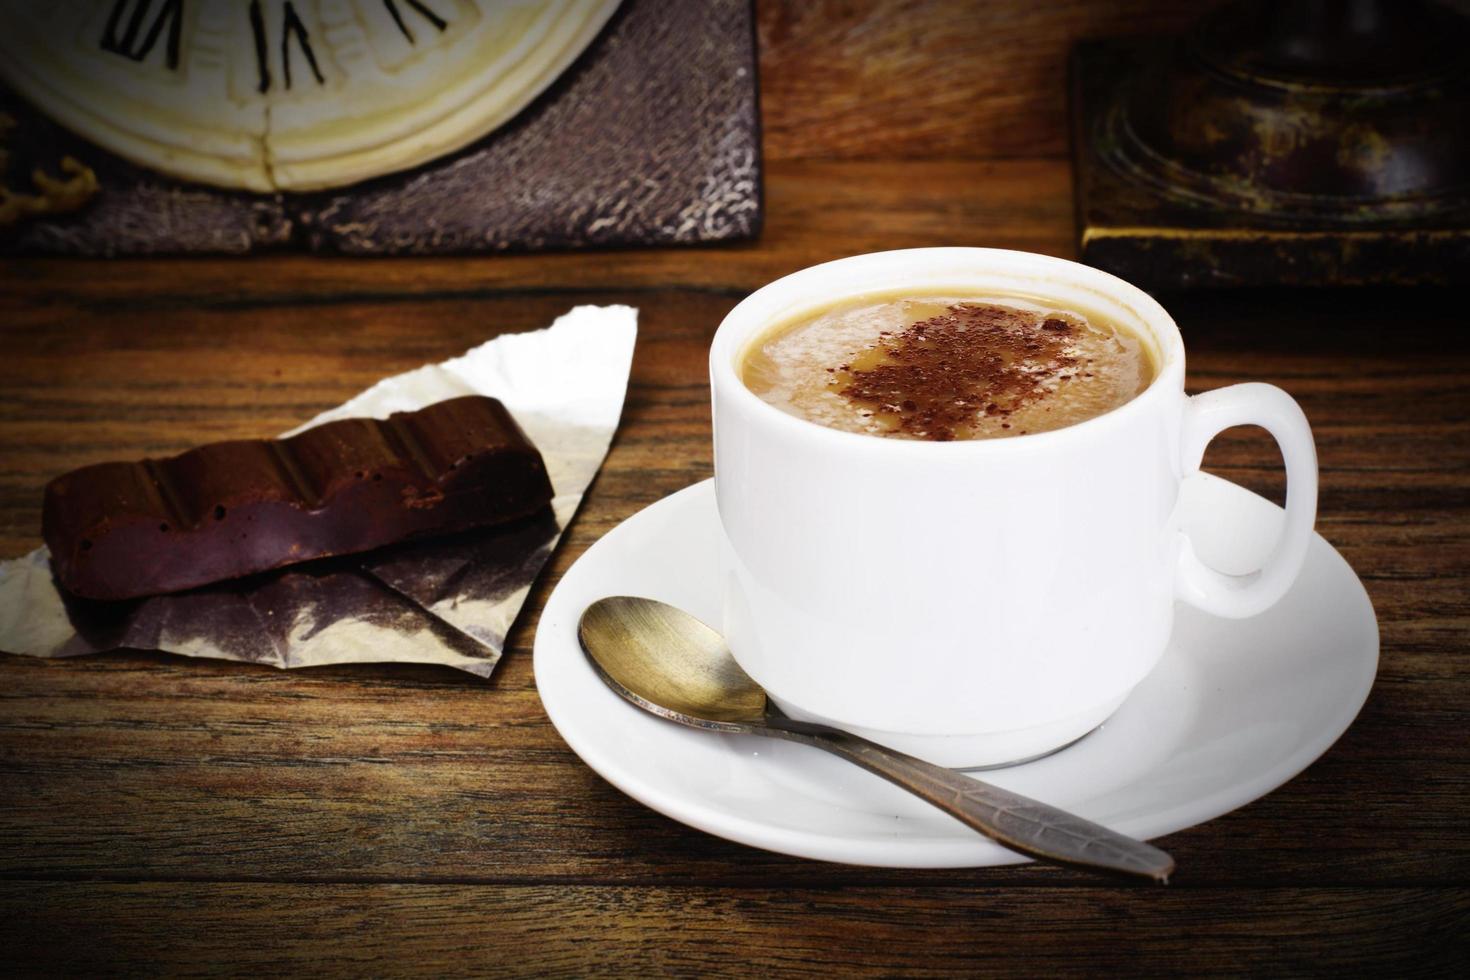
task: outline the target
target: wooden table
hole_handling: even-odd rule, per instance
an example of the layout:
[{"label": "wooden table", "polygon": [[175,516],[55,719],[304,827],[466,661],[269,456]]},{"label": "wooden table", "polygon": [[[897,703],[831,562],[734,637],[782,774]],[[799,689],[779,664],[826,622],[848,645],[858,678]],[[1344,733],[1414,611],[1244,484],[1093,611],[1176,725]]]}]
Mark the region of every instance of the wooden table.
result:
[{"label": "wooden table", "polygon": [[[1378,681],[1358,722],[1315,766],[1274,793],[1227,816],[1161,840],[1181,869],[1169,888],[1136,886],[1045,866],[956,871],[875,870],[786,858],[720,840],[661,817],[601,781],[559,739],[537,699],[529,657],[539,611],[559,577],[592,542],[633,512],[711,473],[705,356],[712,331],[737,298],[775,276],[836,255],[919,244],[988,244],[1070,255],[1069,171],[1064,161],[774,163],[768,181],[768,228],[761,242],[732,248],[381,262],[272,257],[249,261],[116,262],[12,261],[0,268],[0,554],[38,546],[40,492],[47,478],[81,464],[284,430],[387,374],[452,355],[501,331],[535,328],[576,302],[627,302],[640,307],[641,334],[622,428],[581,512],[534,591],[495,679],[487,684],[447,669],[368,665],[292,672],[135,652],[59,662],[0,656],[0,958],[34,968],[445,973],[859,973],[1330,972],[1425,973],[1464,964],[1470,909],[1470,772],[1465,764],[1470,690],[1470,345],[1461,298],[1426,293],[1262,294],[1168,298],[1189,343],[1192,392],[1251,378],[1282,384],[1299,398],[1314,426],[1323,469],[1319,529],[1363,576],[1380,618],[1384,651]],[[1234,430],[1212,444],[1206,468],[1279,499],[1278,453],[1262,432]]]}]

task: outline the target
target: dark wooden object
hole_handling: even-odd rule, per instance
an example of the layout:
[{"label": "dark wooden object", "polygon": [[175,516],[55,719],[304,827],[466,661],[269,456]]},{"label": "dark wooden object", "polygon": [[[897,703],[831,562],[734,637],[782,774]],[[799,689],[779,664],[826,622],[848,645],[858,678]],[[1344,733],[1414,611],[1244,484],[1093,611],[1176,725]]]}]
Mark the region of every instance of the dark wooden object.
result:
[{"label": "dark wooden object", "polygon": [[0,229],[0,250],[89,255],[232,253],[287,249],[367,255],[433,254],[641,244],[685,244],[753,237],[761,226],[761,169],[751,0],[625,0],[599,37],[562,77],[511,122],[466,148],[420,167],[333,191],[298,194],[251,194],[185,183],[142,169],[60,129],[9,93],[0,92],[0,107],[20,119],[11,138],[14,186],[24,187],[30,167],[53,169],[68,154],[95,168],[103,189],[94,202],[76,214],[34,220],[16,229]]},{"label": "dark wooden object", "polygon": [[[932,871],[874,870],[785,858],[719,840],[661,817],[608,786],[563,745],[538,702],[529,657],[539,609],[571,562],[619,520],[711,472],[705,354],[713,328],[742,294],[780,273],[852,251],[961,242],[1070,254],[1069,168],[1063,160],[784,163],[771,168],[769,229],[759,244],[700,250],[654,250],[372,262],[290,255],[189,262],[14,260],[0,267],[0,554],[38,546],[41,490],[49,477],[89,462],[176,452],[198,442],[281,431],[388,374],[457,353],[499,331],[537,327],[576,302],[631,302],[643,311],[628,404],[608,461],[529,602],[490,684],[444,669],[369,665],[290,672],[133,652],[59,662],[0,656],[0,944],[8,967],[25,969],[364,973],[952,975],[1450,974],[1464,962],[1470,905],[1470,768],[1467,763],[1470,621],[1470,345],[1457,295],[1379,290],[1351,296],[1256,293],[1185,301],[1164,296],[1186,333],[1192,392],[1249,379],[1278,383],[1297,395],[1313,424],[1322,462],[1321,531],[1361,573],[1380,618],[1384,650],[1377,684],[1355,726],[1310,770],[1257,803],[1159,842],[1180,862],[1169,888],[1133,887],[1054,867]],[[1262,493],[1280,495],[1279,455],[1263,433],[1233,429],[1211,446],[1205,467]]]},{"label": "dark wooden object", "polygon": [[1470,23],[1470,16],[1425,0],[1271,0],[1247,0],[1219,7],[1180,39],[1084,43],[1073,54],[1071,90],[1080,254],[1085,261],[1151,287],[1456,282],[1470,266]]}]

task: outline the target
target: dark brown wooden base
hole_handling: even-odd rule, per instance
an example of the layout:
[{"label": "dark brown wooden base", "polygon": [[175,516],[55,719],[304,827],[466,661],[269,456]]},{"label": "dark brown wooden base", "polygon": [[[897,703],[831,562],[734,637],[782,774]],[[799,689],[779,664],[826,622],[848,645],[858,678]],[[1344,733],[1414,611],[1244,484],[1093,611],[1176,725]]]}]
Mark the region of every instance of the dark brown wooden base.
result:
[{"label": "dark brown wooden base", "polygon": [[1446,209],[1439,217],[1376,221],[1254,213],[1203,195],[1199,189],[1175,185],[1134,164],[1123,144],[1127,140],[1120,108],[1129,81],[1169,57],[1173,40],[1084,41],[1074,49],[1070,67],[1070,97],[1079,259],[1149,289],[1277,285],[1450,284],[1470,269],[1470,214]]}]

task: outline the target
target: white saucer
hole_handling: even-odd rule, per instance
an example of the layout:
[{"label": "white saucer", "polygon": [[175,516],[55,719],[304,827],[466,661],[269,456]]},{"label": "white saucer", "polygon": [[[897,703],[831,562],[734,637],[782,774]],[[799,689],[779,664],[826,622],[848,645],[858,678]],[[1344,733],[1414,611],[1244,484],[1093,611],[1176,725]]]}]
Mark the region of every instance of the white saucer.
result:
[{"label": "white saucer", "polygon": [[[605,687],[587,663],[576,638],[577,619],[589,603],[608,594],[644,595],[669,602],[718,627],[720,616],[715,561],[718,528],[712,482],[706,481],[670,496],[630,518],[588,549],[559,582],[542,614],[534,646],[535,679],[546,711],[565,740],[594,770],[627,794],[676,820],[731,840],[791,855],[858,864],[903,867],[970,867],[1013,863],[1025,860],[865,771],[809,747],[753,736],[720,735],[678,727],[627,704]],[[1321,537],[1314,537],[1302,575],[1281,604],[1254,620],[1223,620],[1180,605],[1169,649],[1158,667],[1100,729],[1053,756],[982,775],[986,780],[1056,805],[1136,837],[1152,839],[1211,819],[1267,794],[1311,764],[1344,732],[1362,706],[1375,676],[1379,648],[1376,619],[1364,589],[1347,563]],[[1180,507],[1200,555],[1224,571],[1247,571],[1271,546],[1282,511],[1267,501],[1222,479],[1203,475],[1187,479]]]}]

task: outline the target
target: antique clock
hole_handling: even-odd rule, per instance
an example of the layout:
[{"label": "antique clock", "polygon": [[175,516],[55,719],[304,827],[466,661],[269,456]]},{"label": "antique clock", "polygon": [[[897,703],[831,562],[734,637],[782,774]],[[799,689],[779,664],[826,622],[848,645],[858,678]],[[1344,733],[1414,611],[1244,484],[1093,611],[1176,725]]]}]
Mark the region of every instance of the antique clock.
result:
[{"label": "antique clock", "polygon": [[61,124],[137,164],[180,179],[260,192],[299,191],[337,187],[422,164],[466,145],[506,122],[556,79],[582,52],[617,9],[616,0],[0,0],[0,78]]}]

